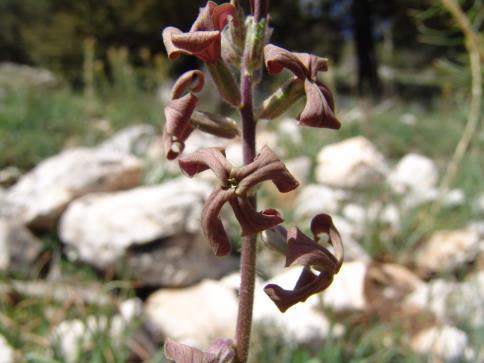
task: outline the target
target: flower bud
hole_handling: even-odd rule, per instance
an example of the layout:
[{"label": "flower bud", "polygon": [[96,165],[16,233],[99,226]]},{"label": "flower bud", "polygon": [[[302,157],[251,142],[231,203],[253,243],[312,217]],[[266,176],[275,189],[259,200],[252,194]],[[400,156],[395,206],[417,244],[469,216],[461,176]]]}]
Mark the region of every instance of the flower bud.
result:
[{"label": "flower bud", "polygon": [[246,68],[250,75],[257,75],[261,69],[263,56],[263,51],[264,47],[268,42],[272,33],[272,32],[267,26],[267,20],[263,19],[256,23],[253,16],[247,18],[246,25],[246,29],[245,50],[248,54]]},{"label": "flower bud", "polygon": [[221,96],[230,104],[235,107],[239,106],[241,102],[241,97],[239,89],[233,75],[230,70],[222,59],[220,59],[215,62],[211,62],[206,64],[208,69],[217,88]]},{"label": "flower bud", "polygon": [[278,226],[268,229],[262,232],[261,236],[263,241],[266,246],[275,251],[280,253],[285,256],[287,252],[288,245],[287,244],[287,230],[283,226],[279,225]]},{"label": "flower bud", "polygon": [[236,67],[240,66],[242,56],[244,47],[245,34],[245,30],[244,23],[240,20],[241,18],[237,19],[232,16],[228,17],[227,25],[222,33],[222,48],[221,52],[223,60],[228,63]]},{"label": "flower bud", "polygon": [[233,138],[239,135],[239,130],[238,130],[236,122],[230,118],[206,112],[198,111],[194,111],[191,117],[190,121],[193,127],[197,128],[204,132],[217,136],[224,138]]},{"label": "flower bud", "polygon": [[305,95],[304,82],[297,78],[293,78],[277,90],[263,102],[262,108],[257,115],[258,119],[273,119],[281,115],[287,110],[298,100]]}]

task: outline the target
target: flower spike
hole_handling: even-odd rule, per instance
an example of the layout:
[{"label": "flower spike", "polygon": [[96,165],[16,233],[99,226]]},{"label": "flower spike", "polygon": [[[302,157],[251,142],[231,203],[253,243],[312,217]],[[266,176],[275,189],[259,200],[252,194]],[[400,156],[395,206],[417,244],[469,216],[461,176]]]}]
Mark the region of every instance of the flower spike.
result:
[{"label": "flower spike", "polygon": [[[190,119],[198,102],[198,97],[193,93],[201,91],[204,85],[204,76],[201,71],[195,70],[184,73],[173,86],[172,91],[171,99],[165,108],[165,116],[166,120],[163,135],[163,143],[167,159],[172,160],[176,159],[183,150],[185,141],[194,129],[190,122]],[[184,96],[183,94],[188,91]]]},{"label": "flower spike", "polygon": [[[323,291],[332,283],[334,275],[339,271],[344,257],[342,241],[340,236],[334,225],[330,216],[326,214],[320,214],[313,218],[311,225],[311,229],[313,233],[313,239],[309,238],[296,227],[291,228],[287,233],[286,267],[293,265],[303,265],[303,270],[293,290],[286,290],[275,284],[269,284],[263,289],[266,293],[274,302],[281,312],[285,312],[290,307],[300,302],[303,302],[312,295]],[[320,234],[326,234],[330,242],[334,249],[334,255],[318,243]],[[317,275],[310,270],[312,268],[320,273]]]},{"label": "flower spike", "polygon": [[[267,70],[271,74],[279,74],[284,68],[289,70],[296,76],[290,81],[303,85],[306,96],[306,104],[303,110],[298,117],[299,124],[303,126],[336,129],[340,129],[340,123],[334,114],[334,99],[330,90],[324,84],[317,80],[317,73],[328,70],[328,63],[327,59],[304,53],[291,52],[271,44],[267,44],[264,49],[265,62]],[[288,108],[281,107],[279,100],[282,99],[291,100],[285,105],[288,107],[302,94],[293,92],[293,94],[281,95],[274,95],[264,102],[263,110],[260,112],[259,117],[264,118],[273,118],[278,116]],[[298,89],[293,85],[291,90]],[[286,91],[282,88],[280,92]]]},{"label": "flower spike", "polygon": [[270,208],[258,212],[250,202],[251,190],[264,181],[271,180],[281,192],[288,192],[296,188],[299,184],[269,147],[264,146],[253,162],[238,169],[234,168],[225,157],[223,150],[215,148],[202,149],[192,154],[180,157],[179,165],[183,172],[191,177],[208,169],[212,170],[221,184],[209,197],[205,204],[202,214],[202,230],[214,252],[218,257],[228,254],[230,250],[229,240],[219,216],[220,210],[228,201],[241,227],[242,236],[258,233],[264,230],[275,226],[283,222],[283,218],[279,212]]}]

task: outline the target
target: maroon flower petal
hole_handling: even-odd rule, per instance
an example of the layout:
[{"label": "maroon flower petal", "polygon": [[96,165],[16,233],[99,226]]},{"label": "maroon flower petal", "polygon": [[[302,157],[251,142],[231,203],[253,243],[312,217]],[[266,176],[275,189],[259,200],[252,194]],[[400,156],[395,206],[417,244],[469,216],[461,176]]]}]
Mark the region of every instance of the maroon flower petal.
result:
[{"label": "maroon flower petal", "polygon": [[174,160],[183,150],[184,146],[184,142],[193,130],[190,121],[191,116],[198,102],[198,98],[190,92],[189,94],[177,99],[171,100],[165,108],[165,124],[163,137],[165,152],[169,160]]},{"label": "maroon flower petal", "polygon": [[266,68],[270,74],[276,74],[281,72],[285,68],[291,70],[298,78],[303,79],[311,76],[308,69],[301,62],[299,58],[293,53],[285,49],[276,46],[272,44],[269,44],[264,47],[264,53]]},{"label": "maroon flower petal", "polygon": [[317,243],[317,242],[309,238],[296,227],[289,229],[287,236],[288,246],[288,251],[286,257],[286,267],[293,265],[312,266],[320,271],[325,270],[335,273],[338,263],[337,259],[325,248]]},{"label": "maroon flower petal", "polygon": [[[224,3],[213,8],[212,15],[211,14],[213,24],[216,29],[222,31],[227,23],[229,18],[227,17],[232,16],[235,22],[237,19],[235,16],[236,12],[236,8],[232,4],[228,3]],[[239,26],[236,22],[234,26]]]},{"label": "maroon flower petal", "polygon": [[173,34],[171,37],[172,46],[180,53],[196,56],[197,57],[204,62],[213,62],[221,58],[221,33],[218,31],[199,31],[195,32]]},{"label": "maroon flower petal", "polygon": [[325,274],[321,274],[318,276],[314,275],[309,269],[305,268],[302,273],[298,281],[297,285],[303,286],[292,290],[286,290],[275,284],[270,284],[265,287],[264,291],[275,304],[282,313],[297,303],[306,301],[311,295],[324,291],[328,287],[329,287],[333,280],[333,275]]},{"label": "maroon flower petal", "polygon": [[179,159],[179,165],[181,169],[187,176],[191,177],[208,169],[212,170],[216,176],[221,182],[223,187],[228,187],[227,182],[228,184],[232,166],[229,161],[225,158],[224,151],[218,148],[203,148],[189,155],[184,156]]},{"label": "maroon flower petal", "polygon": [[205,79],[203,72],[197,70],[194,70],[183,73],[177,80],[174,85],[172,89],[171,95],[171,99],[175,99],[179,98],[188,90],[191,92],[199,92],[203,89],[204,85]]},{"label": "maroon flower petal", "polygon": [[175,363],[218,363],[216,354],[204,352],[200,350],[177,342],[169,338],[166,338],[164,346],[164,354],[166,358],[175,361]]},{"label": "maroon flower petal", "polygon": [[226,256],[230,251],[230,243],[224,227],[219,217],[220,211],[223,206],[229,199],[234,192],[231,190],[216,189],[209,197],[206,202],[202,211],[202,217],[201,222],[202,230],[216,256]]},{"label": "maroon flower petal", "polygon": [[[340,236],[335,227],[330,216],[325,214],[321,214],[312,219],[311,228],[316,240],[312,240],[295,227],[288,231],[287,236],[288,244],[286,258],[286,266],[297,265],[305,266],[293,290],[286,290],[274,284],[267,285],[264,290],[277,306],[281,312],[285,311],[296,303],[305,301],[310,296],[326,289],[331,283],[335,274],[339,271],[343,260],[343,247]],[[329,243],[333,245],[335,254],[331,254],[327,249],[317,243],[320,233],[328,234],[329,239]],[[314,274],[311,270],[311,267],[320,272],[319,275]]]},{"label": "maroon flower petal", "polygon": [[185,147],[184,140],[186,140],[193,130],[193,128],[188,124],[183,133],[179,133],[178,137],[171,135],[164,131],[162,137],[163,146],[165,151],[166,158],[169,160],[175,160],[183,151]]},{"label": "maroon flower petal", "polygon": [[298,181],[292,176],[283,163],[268,146],[264,146],[253,162],[250,164],[242,167],[235,171],[234,175],[238,182],[236,190],[237,195],[245,195],[249,192],[251,188],[264,181],[271,180],[276,186],[280,192],[285,193],[295,189],[299,186]]},{"label": "maroon flower petal", "polygon": [[260,212],[255,209],[246,197],[234,197],[228,200],[241,227],[241,235],[245,236],[258,233],[269,228],[271,228],[283,222],[283,219],[280,213],[274,209],[266,209]]},{"label": "maroon flower petal", "polygon": [[215,30],[214,24],[212,20],[212,14],[217,4],[212,1],[208,1],[205,7],[201,7],[199,10],[199,14],[197,18],[191,27],[190,32],[200,31]]},{"label": "maroon flower petal", "polygon": [[182,31],[174,27],[167,27],[162,31],[163,42],[165,46],[168,56],[169,60],[173,60],[177,58],[182,54],[190,55],[191,54],[183,50],[178,48],[173,44],[172,39],[173,35],[182,34]]},{"label": "maroon flower petal", "polygon": [[[339,129],[341,125],[334,114],[330,104],[324,94],[322,90],[317,84],[306,79],[304,84],[306,95],[306,104],[302,112],[298,117],[299,124],[305,126],[322,128]],[[330,91],[326,88],[323,88],[327,93]],[[332,96],[328,99],[332,102]]]},{"label": "maroon flower petal", "polygon": [[331,217],[327,214],[318,214],[312,219],[311,224],[311,230],[313,234],[315,242],[319,240],[319,234],[326,234],[329,238],[329,243],[333,246],[334,250],[334,255],[337,261],[336,272],[338,272],[343,262],[344,258],[344,249],[340,234],[334,225]]},{"label": "maroon flower petal", "polygon": [[328,71],[328,59],[316,56],[311,54],[305,53],[292,53],[304,66],[310,76],[310,79],[315,80],[318,72],[323,71]]}]

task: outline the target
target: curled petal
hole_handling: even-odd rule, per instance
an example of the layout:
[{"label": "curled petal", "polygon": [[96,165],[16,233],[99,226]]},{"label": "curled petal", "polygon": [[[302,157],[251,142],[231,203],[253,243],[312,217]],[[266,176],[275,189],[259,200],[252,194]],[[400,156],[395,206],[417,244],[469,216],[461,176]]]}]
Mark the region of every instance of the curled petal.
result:
[{"label": "curled petal", "polygon": [[229,16],[234,16],[236,12],[236,7],[230,3],[226,3],[218,5],[212,1],[208,1],[206,6],[200,9],[199,15],[189,31],[192,32],[196,31],[219,30],[223,30],[227,22]]},{"label": "curled petal", "polygon": [[179,56],[182,52],[172,44],[172,36],[175,34],[181,34],[182,32],[178,29],[174,27],[168,27],[163,30],[162,34],[163,42],[165,46],[169,59],[172,60],[178,58]]},{"label": "curled petal", "polygon": [[[195,56],[204,62],[212,62],[221,58],[221,33],[218,31],[195,31],[197,32],[181,33],[176,33],[171,35],[171,43],[175,50],[176,51],[181,54],[185,54]],[[170,59],[174,59],[171,56]]]},{"label": "curled petal", "polygon": [[218,30],[223,30],[228,21],[228,16],[232,16],[235,22],[234,26],[238,26],[237,21],[237,17],[235,17],[236,12],[236,8],[232,4],[228,3],[224,3],[213,8],[212,16],[212,20],[214,27]]},{"label": "curled petal", "polygon": [[260,152],[256,157],[253,163],[242,167],[233,174],[239,182],[236,191],[237,195],[245,195],[256,185],[264,181],[271,180],[276,186],[280,192],[285,193],[295,189],[299,186],[298,182],[290,173],[282,162],[268,146],[264,146]]},{"label": "curled petal", "polygon": [[319,235],[322,233],[326,234],[329,238],[329,243],[334,247],[335,257],[337,261],[336,272],[338,272],[342,264],[344,257],[344,250],[343,245],[340,234],[334,225],[331,217],[327,214],[319,214],[312,219],[311,224],[311,230],[313,234],[315,242],[319,240]]},{"label": "curled petal", "polygon": [[328,59],[316,56],[311,54],[305,53],[293,53],[299,60],[304,66],[311,79],[315,80],[318,72],[323,71],[328,71]]},{"label": "curled petal", "polygon": [[312,295],[323,291],[328,287],[329,287],[333,280],[333,275],[325,274],[321,274],[317,276],[308,269],[304,268],[299,278],[294,290],[286,290],[275,284],[270,284],[265,287],[264,291],[276,305],[281,312],[284,312],[292,306],[300,302],[303,302]]},{"label": "curled petal", "polygon": [[214,25],[212,19],[212,14],[217,4],[212,1],[208,1],[205,7],[201,7],[199,11],[199,15],[191,27],[190,32],[210,30],[215,30]]},{"label": "curled petal", "polygon": [[230,251],[230,243],[227,234],[219,217],[220,211],[223,206],[234,192],[231,190],[216,189],[209,197],[206,202],[202,211],[202,218],[201,222],[202,230],[216,256],[226,256]]},{"label": "curled petal", "polygon": [[291,70],[299,79],[305,79],[316,80],[317,73],[321,71],[328,71],[328,61],[326,58],[318,57],[312,54],[304,53],[291,52],[287,50],[268,43],[264,49],[265,62],[267,69],[270,74],[276,74],[281,72],[285,68]]},{"label": "curled petal", "polygon": [[285,68],[286,68],[293,72],[298,78],[303,79],[310,77],[309,71],[295,54],[285,49],[276,46],[271,44],[269,44],[264,47],[264,55],[266,67],[270,74],[276,74],[281,72]]},{"label": "curled petal", "polygon": [[294,227],[289,230],[287,235],[288,247],[288,251],[286,257],[286,267],[293,265],[313,266],[316,269],[320,271],[327,271],[330,273],[335,274],[339,268],[337,259],[325,248],[320,245],[315,241],[311,239],[301,232],[298,228]]},{"label": "curled petal", "polygon": [[[288,231],[287,236],[287,243],[286,266],[295,265],[300,265],[304,266],[303,270],[293,290],[286,290],[274,284],[267,285],[264,290],[282,312],[286,311],[290,307],[299,302],[305,301],[311,295],[325,290],[332,282],[335,274],[339,271],[343,260],[343,247],[340,236],[332,222],[331,216],[325,214],[321,214],[312,219],[311,225],[311,229],[315,237],[314,241],[308,237],[295,227]],[[320,233],[328,235],[329,241],[334,247],[335,255],[331,254],[327,249],[317,243]],[[311,267],[320,272],[317,275],[311,271]]]},{"label": "curled petal", "polygon": [[248,199],[244,197],[233,197],[229,201],[236,217],[241,227],[241,235],[245,236],[258,233],[269,228],[271,228],[283,222],[283,219],[280,213],[274,209],[266,209],[260,212],[257,212]]},{"label": "curled petal", "polygon": [[[198,98],[190,92],[189,94],[177,99],[171,100],[165,108],[165,119],[166,117],[164,132],[163,136],[165,151],[169,160],[172,160],[177,157],[179,153],[181,153],[184,147],[184,142],[193,130],[193,128],[190,123],[190,118],[198,102]],[[173,143],[178,144],[173,149]]]},{"label": "curled petal", "polygon": [[[335,129],[339,129],[341,125],[335,116],[331,107],[332,97],[328,97],[330,102],[317,84],[306,79],[304,84],[306,95],[306,104],[302,112],[298,118],[299,124],[304,126]],[[329,90],[325,87],[324,89],[327,95],[330,95]]]},{"label": "curled petal", "polygon": [[334,97],[332,92],[327,86],[322,83],[318,81],[314,82],[316,83],[323,94],[327,102],[330,107],[330,108],[334,113],[335,107]]},{"label": "curled petal", "polygon": [[179,98],[188,90],[191,92],[199,92],[203,89],[204,85],[205,78],[203,72],[197,70],[194,70],[183,73],[178,79],[172,88],[171,99],[175,99]]},{"label": "curled petal", "polygon": [[164,131],[162,138],[163,145],[167,159],[170,160],[175,160],[183,151],[185,147],[185,141],[194,129],[192,127],[188,126],[183,133],[179,133],[178,137],[171,135]]},{"label": "curled petal", "polygon": [[206,149],[201,149],[189,155],[184,156],[179,159],[179,165],[182,171],[187,175],[191,177],[208,169],[212,170],[216,176],[221,182],[223,187],[227,186],[228,181],[232,168],[232,166],[229,161],[225,158],[224,151],[218,148],[204,148]]}]

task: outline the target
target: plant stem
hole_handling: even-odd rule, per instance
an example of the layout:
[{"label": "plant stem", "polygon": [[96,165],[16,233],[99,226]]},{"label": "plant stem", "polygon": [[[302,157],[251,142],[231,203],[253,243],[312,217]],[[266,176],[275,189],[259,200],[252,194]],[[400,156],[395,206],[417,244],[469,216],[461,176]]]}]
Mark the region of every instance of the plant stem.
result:
[{"label": "plant stem", "polygon": [[[241,279],[239,297],[239,304],[236,331],[236,363],[245,363],[248,357],[251,331],[255,281],[256,249],[256,245],[257,235],[246,236],[242,239],[241,260],[240,265]],[[254,160],[256,151],[256,123],[254,117],[252,99],[252,81],[250,75],[246,74],[244,66],[242,67],[241,88],[242,102],[240,110],[242,121],[242,147],[244,164],[249,164]],[[251,198],[251,202],[256,208],[256,194]]]},{"label": "plant stem", "polygon": [[479,37],[474,31],[467,16],[455,0],[442,0],[445,7],[451,14],[465,37],[466,48],[469,55],[469,59],[472,78],[471,97],[467,121],[461,137],[456,147],[441,183],[441,191],[447,191],[458,171],[459,166],[476,132],[479,123],[482,103],[482,70]]},{"label": "plant stem", "polygon": [[[251,333],[255,284],[256,252],[257,234],[243,237],[242,243],[240,269],[241,277],[239,296],[239,303],[235,338],[236,352],[235,363],[246,363],[248,358]],[[249,71],[248,63],[254,60],[250,59],[250,49],[245,49],[242,57],[241,70],[241,83],[240,87],[241,99],[240,113],[242,120],[242,149],[244,166],[254,161],[256,154],[256,121],[254,116],[253,103],[253,84],[252,75]],[[269,4],[269,0],[254,0],[254,18],[257,23],[266,18]],[[250,201],[255,209],[257,206],[257,198],[255,192]]]}]

